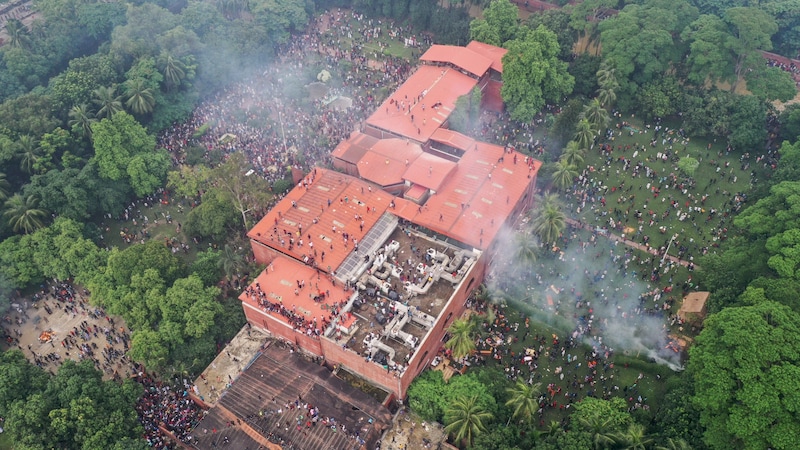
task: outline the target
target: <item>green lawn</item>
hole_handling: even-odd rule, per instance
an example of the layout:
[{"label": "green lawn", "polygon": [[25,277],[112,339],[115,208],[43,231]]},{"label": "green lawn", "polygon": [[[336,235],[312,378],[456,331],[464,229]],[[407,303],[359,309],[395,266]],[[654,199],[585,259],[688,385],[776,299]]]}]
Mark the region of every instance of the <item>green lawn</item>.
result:
[{"label": "green lawn", "polygon": [[[183,231],[177,232],[178,223],[184,224],[190,208],[186,202],[171,202],[167,204],[157,203],[146,207],[142,205],[136,211],[141,211],[141,216],[147,216],[150,222],[145,226],[143,219],[137,218],[139,214],[135,212],[128,221],[107,220],[101,225],[104,231],[103,240],[109,248],[116,247],[120,249],[126,248],[134,243],[142,243],[141,232],[145,233],[145,240],[156,240],[164,242],[175,238],[179,242],[187,243],[190,247],[188,253],[181,252],[175,253],[182,257],[187,264],[191,263],[199,250],[203,250],[202,243],[198,247]],[[129,243],[124,240],[121,233],[134,234],[137,238]],[[166,219],[167,214],[172,217],[172,223],[168,223]],[[132,222],[136,218],[136,225]]]},{"label": "green lawn", "polygon": [[12,450],[13,446],[9,436],[8,433],[3,433],[1,434],[0,435],[0,450]]}]

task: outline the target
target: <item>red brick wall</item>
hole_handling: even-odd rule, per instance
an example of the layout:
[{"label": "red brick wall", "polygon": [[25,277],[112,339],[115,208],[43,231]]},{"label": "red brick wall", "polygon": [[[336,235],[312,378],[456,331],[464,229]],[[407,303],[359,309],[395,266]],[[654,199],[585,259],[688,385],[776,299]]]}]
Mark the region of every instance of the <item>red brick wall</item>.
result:
[{"label": "red brick wall", "polygon": [[319,356],[323,355],[319,340],[301,333],[296,332],[287,324],[278,318],[266,313],[251,306],[243,303],[243,307],[247,320],[252,325],[269,331],[270,333],[295,344],[307,351],[315,354]]},{"label": "red brick wall", "polygon": [[271,248],[252,239],[250,241],[252,250],[255,258],[258,263],[263,264],[268,264],[276,257],[282,254]]}]

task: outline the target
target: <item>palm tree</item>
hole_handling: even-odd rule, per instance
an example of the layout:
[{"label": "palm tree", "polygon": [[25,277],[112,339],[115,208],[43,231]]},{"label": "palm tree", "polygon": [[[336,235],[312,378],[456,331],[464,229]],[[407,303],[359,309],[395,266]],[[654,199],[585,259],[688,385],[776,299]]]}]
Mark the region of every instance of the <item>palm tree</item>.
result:
[{"label": "palm tree", "polygon": [[44,226],[43,220],[46,216],[46,212],[38,207],[39,200],[36,196],[30,195],[25,197],[17,193],[6,201],[4,204],[5,211],[2,215],[8,219],[9,224],[15,232],[21,231],[27,234],[32,232]]},{"label": "palm tree", "polygon": [[5,30],[9,37],[8,45],[13,48],[26,48],[30,41],[28,31],[24,24],[19,19],[9,19],[5,26]]},{"label": "palm tree", "polygon": [[180,60],[165,52],[160,57],[164,78],[166,85],[168,91],[180,85],[185,76],[185,64]]},{"label": "palm tree", "polygon": [[580,425],[588,432],[591,434],[592,438],[593,448],[596,450],[607,448],[615,443],[614,434],[608,431],[610,427],[612,418],[593,416],[591,417],[580,417]]},{"label": "palm tree", "polygon": [[478,395],[456,397],[448,407],[445,412],[445,431],[452,434],[455,441],[460,442],[466,441],[467,446],[471,445],[474,438],[486,430],[486,422],[493,420],[493,415],[481,406],[477,404]]},{"label": "palm tree", "polygon": [[584,150],[589,149],[592,144],[597,133],[597,131],[589,120],[585,118],[581,118],[576,126],[575,140],[580,148]]},{"label": "palm tree", "polygon": [[609,60],[602,61],[599,69],[596,74],[597,78],[598,85],[602,88],[611,88],[615,89],[619,87],[619,84],[616,75],[616,70]]},{"label": "palm tree", "polygon": [[630,424],[624,432],[616,433],[614,439],[617,443],[622,446],[621,448],[628,450],[645,450],[647,447],[653,440],[647,436],[643,425],[634,422]]},{"label": "palm tree", "polygon": [[549,436],[553,436],[558,433],[563,431],[562,425],[557,421],[555,420],[551,420],[547,427],[547,428],[544,433],[545,435]]},{"label": "palm tree", "polygon": [[112,86],[110,87],[99,87],[93,91],[94,103],[100,107],[97,113],[97,117],[111,118],[114,114],[123,110],[122,97],[116,95],[116,88]]},{"label": "palm tree", "polygon": [[566,159],[563,157],[553,164],[552,183],[558,189],[563,191],[573,185],[575,177],[579,176],[576,166],[568,163]]},{"label": "palm tree", "polygon": [[152,90],[147,86],[142,78],[135,78],[126,82],[126,89],[125,94],[129,97],[126,102],[126,106],[135,113],[141,115],[147,114],[152,112],[155,105],[155,99]]},{"label": "palm tree", "polygon": [[667,438],[665,445],[659,445],[655,447],[655,450],[692,450],[692,447],[686,443],[683,439],[678,438],[678,439]]},{"label": "palm tree", "polygon": [[73,106],[70,110],[68,114],[70,118],[68,125],[73,128],[76,125],[80,126],[86,136],[90,138],[92,134],[91,125],[97,121],[93,114],[85,103]]},{"label": "palm tree", "polygon": [[563,151],[561,158],[565,160],[569,165],[578,166],[584,161],[584,149],[575,141],[569,141]]},{"label": "palm tree", "polygon": [[603,105],[606,109],[610,109],[616,99],[616,93],[615,88],[609,87],[602,87],[597,90],[597,98],[601,105]]},{"label": "palm tree", "polygon": [[566,217],[562,210],[557,194],[548,194],[540,206],[532,211],[532,221],[531,223],[532,231],[538,235],[543,242],[549,245],[553,245],[561,235],[566,227]]},{"label": "palm tree", "polygon": [[537,261],[539,249],[538,240],[535,236],[533,236],[528,232],[517,233],[515,237],[516,251],[516,256],[519,261],[523,263],[526,267],[530,266]]},{"label": "palm tree", "polygon": [[592,124],[594,129],[599,130],[603,130],[607,126],[609,119],[608,113],[598,99],[594,98],[585,106],[582,115]]},{"label": "palm tree", "polygon": [[513,409],[513,417],[524,422],[529,422],[539,408],[538,398],[540,394],[541,383],[535,383],[530,385],[524,382],[519,381],[512,387],[506,389],[510,396],[509,400],[505,404]]},{"label": "palm tree", "polygon": [[20,169],[27,174],[31,174],[37,161],[40,157],[40,148],[36,139],[29,135],[21,135],[16,143],[17,151],[16,155],[20,161]]},{"label": "palm tree", "polygon": [[220,255],[218,263],[220,268],[226,276],[229,281],[235,276],[242,273],[246,267],[246,263],[242,254],[236,251],[235,247],[230,244],[225,244]]},{"label": "palm tree", "polygon": [[6,174],[0,171],[0,201],[5,201],[8,197],[10,186],[9,182],[7,180]]},{"label": "palm tree", "polygon": [[451,337],[444,345],[444,347],[451,350],[452,354],[455,359],[461,359],[472,353],[476,348],[473,336],[476,327],[472,321],[465,319],[456,319],[448,329]]}]

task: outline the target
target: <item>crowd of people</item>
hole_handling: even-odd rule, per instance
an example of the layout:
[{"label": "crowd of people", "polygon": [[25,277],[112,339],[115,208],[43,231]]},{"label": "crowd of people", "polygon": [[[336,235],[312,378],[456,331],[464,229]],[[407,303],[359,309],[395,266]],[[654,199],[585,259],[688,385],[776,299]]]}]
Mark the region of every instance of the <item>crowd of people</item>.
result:
[{"label": "crowd of people", "polygon": [[[135,378],[144,388],[144,393],[137,403],[136,408],[141,423],[144,429],[144,438],[150,446],[156,449],[171,449],[176,448],[173,438],[185,443],[191,442],[190,433],[200,421],[205,411],[190,397],[191,387],[191,380],[174,380],[172,384],[160,381],[154,376],[147,374],[142,367],[137,366]],[[172,437],[165,436],[162,430],[166,430]]]},{"label": "crowd of people", "polygon": [[794,60],[786,58],[778,59],[774,57],[767,57],[767,65],[771,67],[775,67],[779,68],[784,71],[788,72],[792,77],[799,89],[800,87],[800,69]]}]

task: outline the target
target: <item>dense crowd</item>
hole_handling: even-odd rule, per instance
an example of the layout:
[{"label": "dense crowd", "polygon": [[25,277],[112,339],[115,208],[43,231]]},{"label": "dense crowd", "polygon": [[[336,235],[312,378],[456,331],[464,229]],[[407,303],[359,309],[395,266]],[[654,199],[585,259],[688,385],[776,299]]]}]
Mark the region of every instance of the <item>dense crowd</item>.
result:
[{"label": "dense crowd", "polygon": [[159,381],[145,372],[139,370],[135,378],[144,388],[144,393],[137,403],[136,408],[141,423],[144,429],[144,438],[151,447],[158,449],[169,449],[176,448],[174,442],[164,436],[162,429],[167,431],[175,438],[185,443],[189,443],[191,439],[189,434],[199,422],[204,412],[189,395],[191,388],[190,380],[174,380],[173,384],[169,384]]}]

